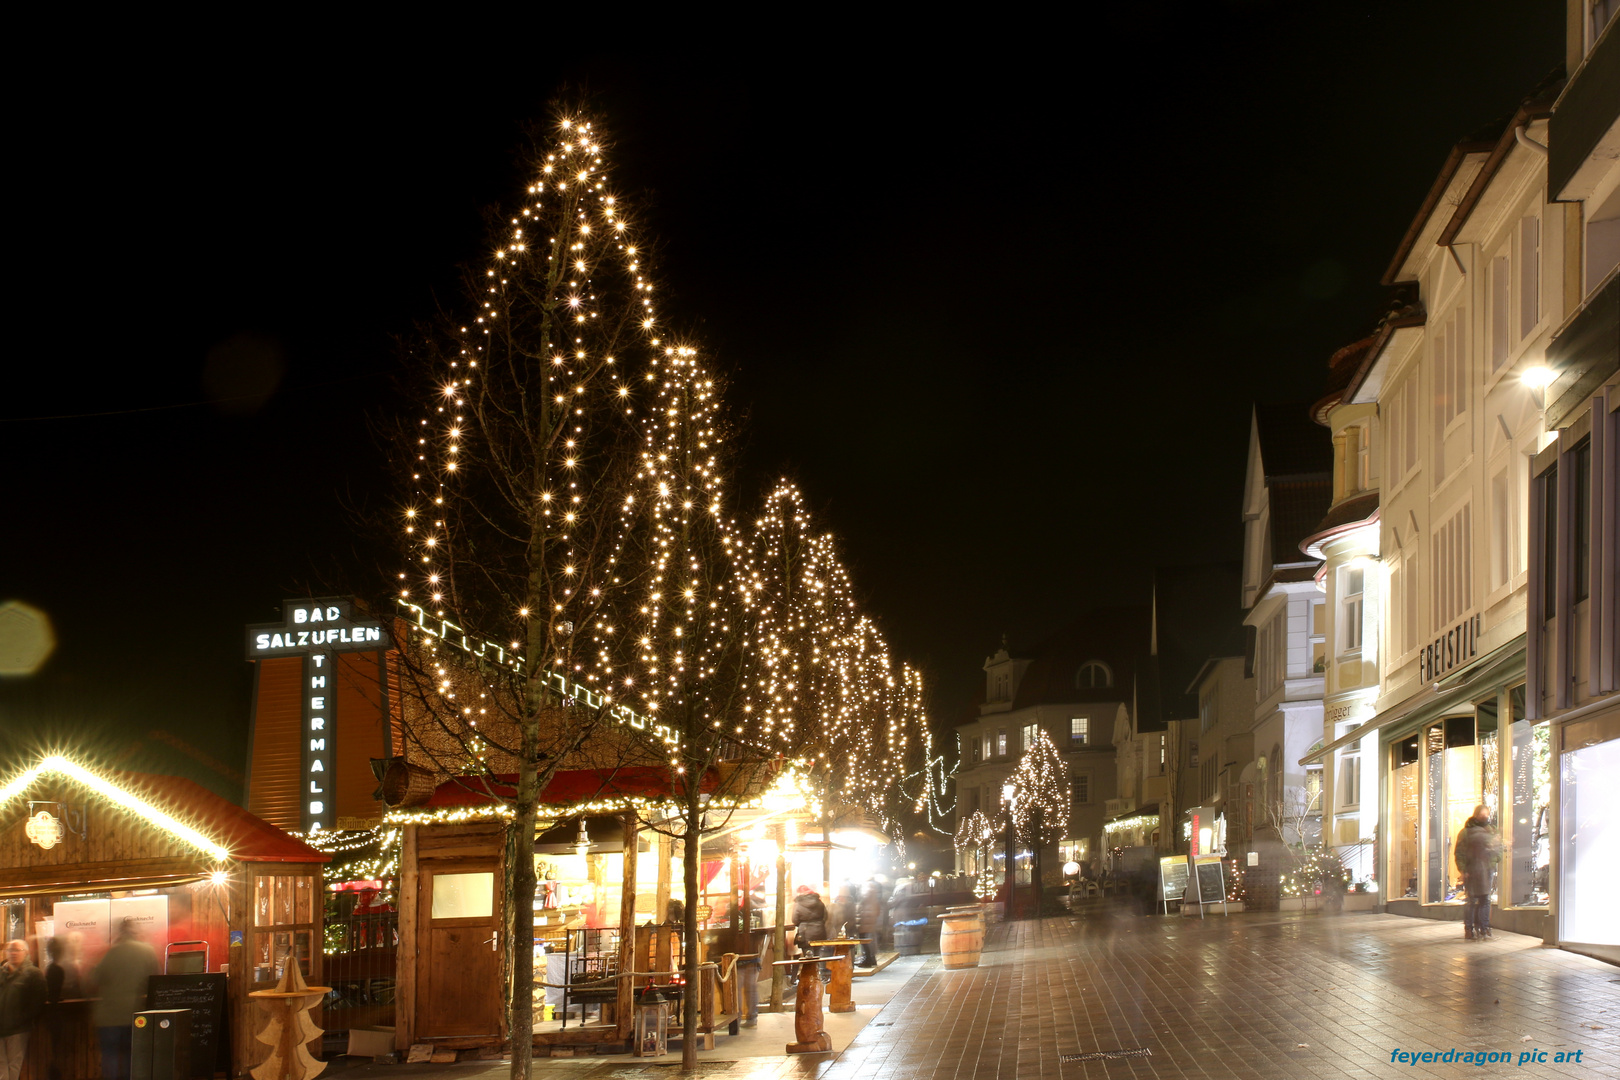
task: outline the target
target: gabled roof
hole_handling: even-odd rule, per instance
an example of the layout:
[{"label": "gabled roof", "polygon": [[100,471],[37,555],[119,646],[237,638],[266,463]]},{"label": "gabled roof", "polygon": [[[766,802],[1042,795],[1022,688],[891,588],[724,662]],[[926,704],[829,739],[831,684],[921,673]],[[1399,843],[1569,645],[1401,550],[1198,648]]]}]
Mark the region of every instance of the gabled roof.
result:
[{"label": "gabled roof", "polygon": [[1278,478],[1332,476],[1332,439],[1313,421],[1310,402],[1291,403],[1255,403],[1254,410],[1264,473],[1268,483]]},{"label": "gabled roof", "polygon": [[330,857],[190,780],[172,776],[90,768],[62,755],[49,755],[10,779],[0,790],[0,810],[13,801],[23,799],[35,785],[53,776],[66,778],[117,809],[142,818],[174,837],[177,841],[216,861],[326,863]]},{"label": "gabled roof", "polygon": [[[1305,560],[1300,544],[1314,532],[1330,507],[1332,494],[1331,478],[1274,481],[1269,485],[1272,543],[1271,566],[1301,563]],[[1315,429],[1325,437],[1326,431]]]},{"label": "gabled roof", "polygon": [[[1037,704],[1128,701],[1139,658],[1148,651],[1150,611],[1141,605],[1095,609],[1047,639],[1033,651],[1033,659],[1020,680],[1012,707],[1018,709]],[[1082,666],[1092,660],[1100,660],[1112,670],[1112,686],[1105,688],[1077,688],[1076,677]]]}]

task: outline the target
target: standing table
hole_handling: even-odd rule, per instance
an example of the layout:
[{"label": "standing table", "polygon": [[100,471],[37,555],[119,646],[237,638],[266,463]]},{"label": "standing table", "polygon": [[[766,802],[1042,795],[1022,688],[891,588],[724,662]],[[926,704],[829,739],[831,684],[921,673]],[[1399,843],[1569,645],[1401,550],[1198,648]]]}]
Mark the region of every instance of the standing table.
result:
[{"label": "standing table", "polygon": [[831,977],[829,989],[829,1010],[835,1013],[852,1012],[857,1008],[852,999],[852,984],[854,961],[853,950],[864,943],[861,939],[841,939],[810,942],[813,947],[825,947],[833,949],[833,953],[827,960]]},{"label": "standing table", "polygon": [[792,966],[813,965],[810,971],[800,973],[795,1004],[795,1034],[798,1041],[786,1045],[786,1052],[790,1054],[826,1052],[831,1050],[831,1037],[822,1029],[823,1019],[821,981],[815,967],[824,961],[818,957],[775,961],[774,966]]}]

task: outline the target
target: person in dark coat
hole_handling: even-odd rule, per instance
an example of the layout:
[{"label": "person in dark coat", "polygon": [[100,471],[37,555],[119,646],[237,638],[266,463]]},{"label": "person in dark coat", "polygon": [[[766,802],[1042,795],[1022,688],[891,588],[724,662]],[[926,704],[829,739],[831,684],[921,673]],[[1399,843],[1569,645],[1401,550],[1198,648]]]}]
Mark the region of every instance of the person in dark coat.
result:
[{"label": "person in dark coat", "polygon": [[834,938],[841,938],[854,932],[855,910],[856,903],[852,887],[848,882],[840,887],[836,898],[829,909],[829,917],[828,934]]},{"label": "person in dark coat", "polygon": [[793,913],[793,918],[796,929],[796,941],[800,954],[804,956],[819,956],[819,950],[809,944],[812,940],[826,940],[827,910],[819,894],[807,885],[800,885],[796,891]]},{"label": "person in dark coat", "polygon": [[18,1080],[21,1074],[29,1037],[44,1002],[45,982],[43,974],[30,962],[28,945],[22,940],[12,940],[5,946],[5,963],[0,966],[0,1080]]},{"label": "person in dark coat", "polygon": [[1476,807],[1458,835],[1454,847],[1454,857],[1466,895],[1464,915],[1465,940],[1490,939],[1490,895],[1494,868],[1500,849],[1499,843],[1490,825],[1490,814],[1486,805],[1482,804]]},{"label": "person in dark coat", "polygon": [[863,950],[862,967],[876,967],[876,951],[882,929],[883,906],[882,887],[875,881],[868,881],[863,885],[860,898],[856,906],[856,927],[858,936],[866,940]]},{"label": "person in dark coat", "polygon": [[99,995],[92,1012],[101,1048],[103,1080],[128,1080],[130,1073],[131,1027],[134,1013],[144,1008],[148,979],[160,971],[155,951],[143,941],[134,920],[126,917],[121,924],[117,942],[103,957],[94,970],[94,977]]}]

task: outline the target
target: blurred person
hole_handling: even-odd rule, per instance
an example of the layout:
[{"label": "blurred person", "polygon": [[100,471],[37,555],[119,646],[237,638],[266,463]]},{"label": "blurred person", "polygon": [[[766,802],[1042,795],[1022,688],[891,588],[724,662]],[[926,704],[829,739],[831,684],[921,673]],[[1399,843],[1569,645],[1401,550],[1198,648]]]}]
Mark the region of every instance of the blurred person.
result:
[{"label": "blurred person", "polygon": [[1485,804],[1476,806],[1456,838],[1454,856],[1466,894],[1463,917],[1466,940],[1490,939],[1490,895],[1495,864],[1500,851],[1500,845],[1490,824],[1490,812]]},{"label": "blurred person", "polygon": [[131,1031],[134,1013],[143,1009],[149,977],[160,973],[155,951],[142,940],[135,920],[126,917],[120,925],[116,943],[95,967],[94,977],[99,993],[93,1012],[93,1023],[97,1027],[102,1057],[102,1080],[129,1080]]},{"label": "blurred person", "polygon": [[82,991],[79,972],[72,943],[64,937],[56,936],[49,939],[46,946],[46,955],[49,961],[45,970],[45,1010],[46,1026],[50,1036],[51,1060],[48,1069],[49,1080],[62,1080],[67,1074],[63,1065],[69,1061],[68,1043],[72,1026],[61,1002],[82,998]]},{"label": "blurred person", "polygon": [[43,974],[31,962],[27,944],[21,940],[12,940],[5,945],[5,963],[0,966],[0,1080],[18,1080],[21,1074],[30,1033],[43,1005],[45,996],[45,982]]},{"label": "blurred person", "polygon": [[827,935],[827,910],[819,894],[808,885],[800,885],[796,890],[793,912],[793,918],[796,929],[796,943],[801,956],[818,956],[820,951],[809,943],[815,940],[825,940]]},{"label": "blurred person", "polygon": [[856,901],[851,883],[846,882],[840,886],[836,897],[829,908],[829,920],[828,931],[831,938],[844,938],[854,934],[854,926]]},{"label": "blurred person", "polygon": [[855,909],[857,935],[864,940],[862,966],[876,967],[876,953],[882,928],[884,909],[881,886],[874,880],[868,880],[862,887],[860,896]]}]

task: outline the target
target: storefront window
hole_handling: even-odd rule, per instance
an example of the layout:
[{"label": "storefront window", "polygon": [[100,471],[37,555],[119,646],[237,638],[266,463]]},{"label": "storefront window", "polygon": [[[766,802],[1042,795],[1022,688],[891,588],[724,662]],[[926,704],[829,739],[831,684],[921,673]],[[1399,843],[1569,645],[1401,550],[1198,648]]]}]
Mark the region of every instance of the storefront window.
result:
[{"label": "storefront window", "polygon": [[1476,703],[1476,723],[1480,765],[1480,802],[1489,808],[1493,830],[1500,827],[1500,770],[1498,731],[1498,701],[1494,698]]},{"label": "storefront window", "polygon": [[1559,934],[1561,940],[1582,943],[1620,945],[1620,925],[1611,914],[1615,896],[1620,889],[1620,787],[1614,780],[1620,773],[1620,740],[1611,740],[1563,754],[1561,776],[1562,802],[1561,900],[1563,924]]},{"label": "storefront window", "polygon": [[1457,902],[1460,884],[1453,860],[1453,842],[1480,801],[1481,773],[1480,754],[1475,739],[1474,716],[1449,717],[1425,729],[1424,741],[1427,770],[1428,832],[1426,849],[1427,865],[1426,903]]},{"label": "storefront window", "polygon": [[1532,723],[1525,718],[1525,691],[1522,685],[1510,690],[1511,729],[1511,861],[1509,869],[1510,904],[1514,906],[1547,906],[1548,899],[1550,855],[1549,812],[1551,777],[1551,751],[1550,728],[1546,721]]},{"label": "storefront window", "polygon": [[254,878],[253,927],[247,952],[253,961],[253,980],[256,984],[275,981],[281,976],[287,957],[296,955],[306,975],[311,975],[314,958],[314,878],[307,875],[259,875]]},{"label": "storefront window", "polygon": [[1418,897],[1419,849],[1419,740],[1416,735],[1392,746],[1390,853],[1389,858],[1389,879],[1390,895],[1395,898],[1414,898]]}]

